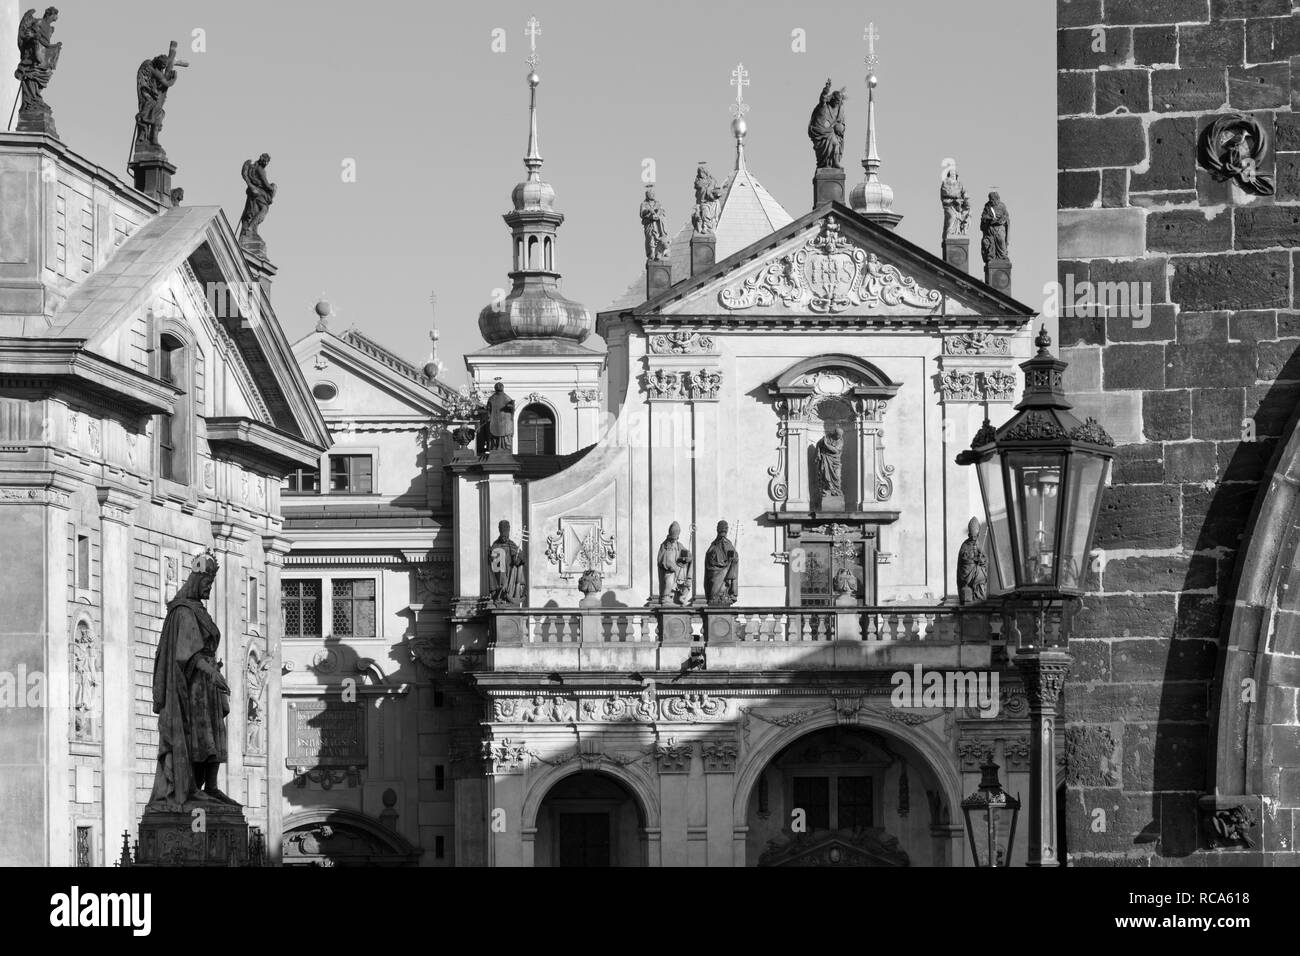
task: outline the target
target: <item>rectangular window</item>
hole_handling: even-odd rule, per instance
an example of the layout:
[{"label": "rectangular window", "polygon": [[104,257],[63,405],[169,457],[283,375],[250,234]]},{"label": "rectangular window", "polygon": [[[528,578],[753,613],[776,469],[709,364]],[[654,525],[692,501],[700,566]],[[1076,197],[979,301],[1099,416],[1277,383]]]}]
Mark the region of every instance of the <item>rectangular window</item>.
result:
[{"label": "rectangular window", "polygon": [[260,622],[259,603],[259,580],[256,574],[250,574],[248,580],[248,604],[247,615],[250,625],[256,625]]},{"label": "rectangular window", "polygon": [[330,455],[330,492],[341,494],[368,494],[372,492],[373,484],[373,455]]},{"label": "rectangular window", "polygon": [[837,828],[846,829],[867,828],[873,826],[873,796],[872,781],[870,777],[856,776],[852,777],[839,777],[837,781]]},{"label": "rectangular window", "polygon": [[284,636],[291,638],[319,638],[321,634],[321,580],[297,579],[299,580],[282,580],[282,607],[284,623]]},{"label": "rectangular window", "polygon": [[435,790],[442,791],[445,789],[445,769],[444,765],[435,765]]},{"label": "rectangular window", "polygon": [[337,637],[375,638],[375,581],[371,579],[347,579],[332,581],[333,608],[332,613],[332,634]]},{"label": "rectangular window", "polygon": [[[184,480],[178,467],[176,432],[174,425],[174,416],[165,414],[158,417],[159,474],[163,478],[177,481]],[[165,382],[177,387],[181,387],[178,357],[179,344],[165,336],[159,346],[159,378]],[[178,401],[178,411],[183,407]]]},{"label": "rectangular window", "polygon": [[320,473],[319,468],[300,468],[286,475],[282,488],[282,492],[287,495],[309,495],[319,494],[320,488]]},{"label": "rectangular window", "polygon": [[90,539],[89,535],[78,534],[76,540],[76,569],[75,573],[76,587],[84,590],[90,588],[91,570],[91,558]]},{"label": "rectangular window", "polygon": [[175,480],[175,445],[172,428],[172,415],[162,415],[159,419],[158,435],[159,449],[159,470],[161,477],[171,480]]},{"label": "rectangular window", "polygon": [[830,829],[830,777],[794,777],[793,782],[793,809],[801,809],[806,813],[805,820],[808,830],[823,829]]}]

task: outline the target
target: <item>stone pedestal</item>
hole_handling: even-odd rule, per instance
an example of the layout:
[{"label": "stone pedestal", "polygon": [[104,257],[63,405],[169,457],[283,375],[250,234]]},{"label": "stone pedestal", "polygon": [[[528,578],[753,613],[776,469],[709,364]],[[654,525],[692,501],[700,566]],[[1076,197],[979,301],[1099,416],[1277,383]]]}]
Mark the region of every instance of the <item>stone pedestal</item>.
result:
[{"label": "stone pedestal", "polygon": [[716,260],[716,235],[704,235],[696,233],[692,235],[690,242],[690,250],[691,272],[692,276],[699,274],[713,267]]},{"label": "stone pedestal", "polygon": [[950,237],[943,240],[943,258],[946,263],[965,272],[969,272],[969,238]]},{"label": "stone pedestal", "polygon": [[146,810],[140,822],[135,866],[202,867],[248,866],[248,828],[241,806],[196,801],[189,803],[180,812]]},{"label": "stone pedestal", "polygon": [[58,133],[55,125],[50,107],[46,105],[37,109],[26,111],[20,110],[17,115],[16,131],[39,133],[58,138]]},{"label": "stone pedestal", "polygon": [[244,254],[245,261],[253,279],[258,282],[268,296],[272,280],[279,270],[272,264],[266,255],[266,247],[265,242],[259,239],[242,238],[240,242],[241,250]]},{"label": "stone pedestal", "polygon": [[172,206],[172,177],[177,168],[169,162],[164,153],[138,153],[129,165],[136,189],[154,197],[168,207]]},{"label": "stone pedestal", "polygon": [[845,498],[841,495],[822,495],[818,502],[818,512],[845,511]]},{"label": "stone pedestal", "polygon": [[993,259],[986,262],[985,267],[985,282],[999,291],[1009,295],[1011,290],[1011,264],[1009,260],[1001,259]]},{"label": "stone pedestal", "polygon": [[646,300],[652,299],[672,285],[670,262],[666,260],[646,261]]},{"label": "stone pedestal", "polygon": [[484,472],[494,473],[517,472],[521,466],[519,461],[512,452],[504,449],[493,449],[485,454],[478,462]]},{"label": "stone pedestal", "polygon": [[814,206],[831,201],[842,203],[846,201],[845,185],[846,181],[846,176],[843,169],[821,168],[816,170],[813,181],[814,193]]}]

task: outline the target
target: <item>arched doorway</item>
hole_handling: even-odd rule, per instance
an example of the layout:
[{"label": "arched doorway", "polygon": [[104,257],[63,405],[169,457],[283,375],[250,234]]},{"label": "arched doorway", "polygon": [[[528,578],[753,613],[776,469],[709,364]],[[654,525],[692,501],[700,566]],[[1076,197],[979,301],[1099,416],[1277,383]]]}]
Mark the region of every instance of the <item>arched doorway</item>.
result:
[{"label": "arched doorway", "polygon": [[284,866],[415,866],[418,862],[422,850],[379,822],[359,812],[334,808],[318,808],[298,812],[285,818],[282,845],[282,862]]},{"label": "arched doorway", "polygon": [[884,867],[949,865],[951,833],[946,789],[919,752],[896,737],[866,726],[830,726],[794,738],[766,763],[750,791],[747,810],[746,863],[752,866],[878,866]]},{"label": "arched doorway", "polygon": [[565,777],[547,791],[537,812],[534,857],[534,866],[610,867],[615,866],[645,866],[647,859],[646,817],[634,794],[613,776],[597,771],[581,771]]}]

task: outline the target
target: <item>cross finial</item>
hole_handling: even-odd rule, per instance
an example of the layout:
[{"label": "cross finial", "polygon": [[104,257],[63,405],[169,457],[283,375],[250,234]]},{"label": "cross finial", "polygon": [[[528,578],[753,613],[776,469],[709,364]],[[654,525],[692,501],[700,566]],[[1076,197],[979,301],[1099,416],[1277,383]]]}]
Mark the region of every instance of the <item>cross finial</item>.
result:
[{"label": "cross finial", "polygon": [[742,116],[749,111],[750,107],[743,100],[743,88],[750,85],[749,72],[744,68],[743,63],[738,63],[737,67],[732,71],[730,85],[736,86],[736,101],[730,108],[732,115],[738,117]]},{"label": "cross finial", "polygon": [[530,41],[530,55],[527,59],[530,69],[535,71],[538,62],[538,58],[536,50],[536,39],[541,33],[540,23],[534,15],[527,20],[525,32]]},{"label": "cross finial", "polygon": [[864,61],[870,74],[874,73],[878,63],[878,58],[876,54],[875,45],[876,41],[880,38],[879,32],[875,26],[874,22],[869,22],[864,32],[864,38],[867,42],[868,46],[868,54]]}]

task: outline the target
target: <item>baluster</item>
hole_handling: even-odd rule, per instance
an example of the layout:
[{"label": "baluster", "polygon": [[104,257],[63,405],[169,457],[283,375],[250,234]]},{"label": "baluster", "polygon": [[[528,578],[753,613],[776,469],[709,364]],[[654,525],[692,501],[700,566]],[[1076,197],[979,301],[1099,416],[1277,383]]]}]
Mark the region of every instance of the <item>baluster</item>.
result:
[{"label": "baluster", "polygon": [[801,613],[798,615],[799,623],[799,640],[804,641],[808,641],[812,639],[811,634],[811,628],[810,615],[806,613]]},{"label": "baluster", "polygon": [[879,640],[878,627],[877,621],[878,615],[872,612],[864,612],[862,618],[863,624],[862,631],[864,640],[869,641],[875,641]]},{"label": "baluster", "polygon": [[777,619],[777,631],[781,641],[789,641],[789,615],[786,613],[781,613]]},{"label": "baluster", "polygon": [[897,614],[892,612],[888,612],[882,616],[881,627],[881,640],[893,642],[896,638],[897,626]]},{"label": "baluster", "polygon": [[531,644],[536,642],[536,627],[537,621],[535,615],[529,614],[526,621],[527,635],[527,642]]},{"label": "baluster", "polygon": [[925,641],[930,638],[935,618],[933,613],[923,612],[921,616],[921,625],[920,629],[919,640]]},{"label": "baluster", "polygon": [[631,619],[632,629],[632,642],[641,642],[643,631],[643,616],[639,614],[634,614]]}]

